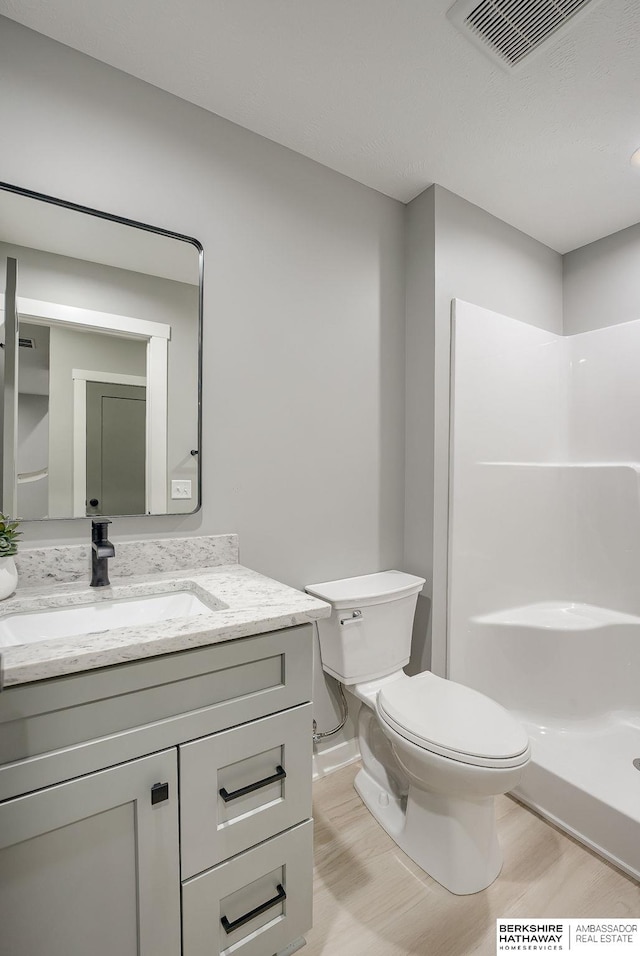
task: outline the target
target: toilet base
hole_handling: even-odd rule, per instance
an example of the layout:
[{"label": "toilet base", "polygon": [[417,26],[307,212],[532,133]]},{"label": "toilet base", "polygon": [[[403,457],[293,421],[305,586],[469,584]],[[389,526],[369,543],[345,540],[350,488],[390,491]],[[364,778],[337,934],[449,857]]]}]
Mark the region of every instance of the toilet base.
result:
[{"label": "toilet base", "polygon": [[380,785],[363,766],[356,776],[354,782],[354,787],[366,807],[378,822],[397,844],[405,824],[405,814],[406,798],[399,798]]},{"label": "toilet base", "polygon": [[469,895],[487,888],[498,876],[502,867],[502,855],[497,838],[493,796],[469,799],[420,789],[411,784],[407,798],[395,796],[379,784],[363,767],[355,777],[354,786],[368,810],[403,851],[430,876],[455,895]]}]

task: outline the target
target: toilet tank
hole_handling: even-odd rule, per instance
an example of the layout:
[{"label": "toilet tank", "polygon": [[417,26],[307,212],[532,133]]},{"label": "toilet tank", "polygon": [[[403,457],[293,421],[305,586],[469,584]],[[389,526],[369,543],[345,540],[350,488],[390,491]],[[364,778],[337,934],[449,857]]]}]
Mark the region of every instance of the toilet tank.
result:
[{"label": "toilet tank", "polygon": [[413,622],[418,594],[426,581],[422,578],[402,572],[392,570],[307,586],[305,591],[333,605],[331,616],[317,621],[323,669],[346,685],[374,679],[398,671],[409,662]]}]

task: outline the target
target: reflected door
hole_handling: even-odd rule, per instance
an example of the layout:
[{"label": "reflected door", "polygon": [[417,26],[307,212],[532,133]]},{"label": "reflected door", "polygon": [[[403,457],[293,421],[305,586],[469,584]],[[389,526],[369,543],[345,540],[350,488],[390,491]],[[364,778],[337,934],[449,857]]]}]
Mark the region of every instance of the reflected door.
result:
[{"label": "reflected door", "polygon": [[146,388],[142,386],[124,385],[86,381],[87,514],[112,515],[142,514],[146,513]]}]

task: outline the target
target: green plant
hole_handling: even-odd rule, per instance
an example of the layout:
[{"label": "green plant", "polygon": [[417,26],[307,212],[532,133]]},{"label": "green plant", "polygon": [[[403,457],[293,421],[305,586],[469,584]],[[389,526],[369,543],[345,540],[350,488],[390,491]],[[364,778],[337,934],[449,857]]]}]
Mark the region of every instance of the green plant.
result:
[{"label": "green plant", "polygon": [[18,549],[18,538],[23,533],[17,530],[20,520],[12,520],[7,516],[0,512],[0,558],[12,556],[16,554]]}]

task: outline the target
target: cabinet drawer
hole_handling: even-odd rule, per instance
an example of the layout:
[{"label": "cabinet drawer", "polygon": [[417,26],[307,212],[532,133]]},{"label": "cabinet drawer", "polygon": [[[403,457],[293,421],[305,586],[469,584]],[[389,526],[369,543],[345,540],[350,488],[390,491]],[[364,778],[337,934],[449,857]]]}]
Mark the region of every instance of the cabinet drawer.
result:
[{"label": "cabinet drawer", "polygon": [[312,626],[308,624],[267,633],[59,678],[9,688],[0,692],[0,801],[210,734],[311,700],[312,650]]},{"label": "cabinet drawer", "polygon": [[183,884],[183,956],[214,956],[231,951],[242,956],[262,956],[278,952],[310,929],[312,921],[312,821],[307,821]]},{"label": "cabinet drawer", "polygon": [[187,879],[311,816],[312,750],[312,705],[305,704],[184,745],[180,746],[180,805],[182,878]]}]

